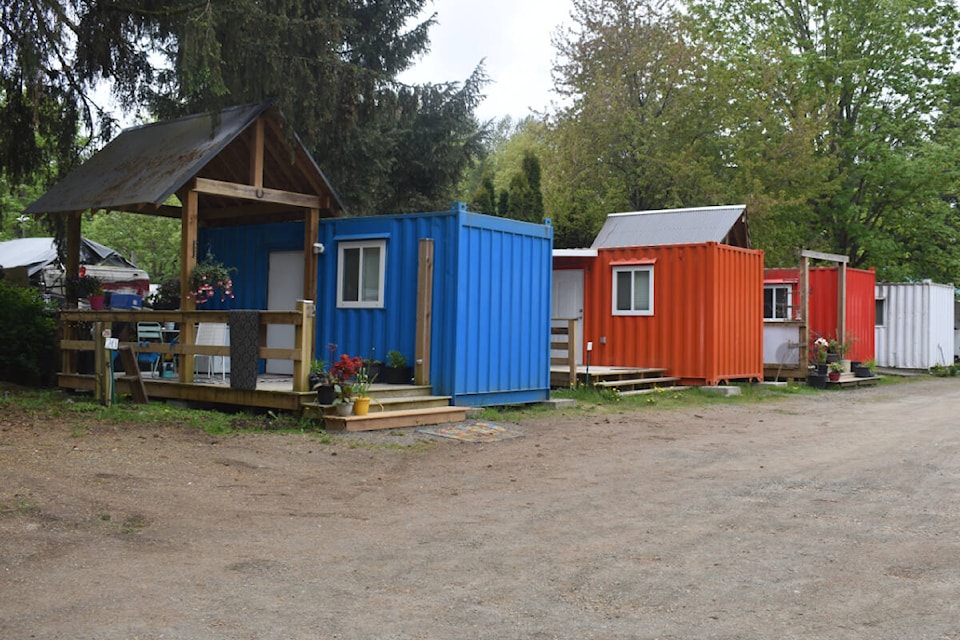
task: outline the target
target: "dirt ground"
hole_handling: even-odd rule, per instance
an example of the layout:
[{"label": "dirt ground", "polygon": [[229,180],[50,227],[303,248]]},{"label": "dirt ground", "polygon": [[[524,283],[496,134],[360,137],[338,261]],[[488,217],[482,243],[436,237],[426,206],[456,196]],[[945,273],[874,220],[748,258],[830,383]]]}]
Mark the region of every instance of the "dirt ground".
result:
[{"label": "dirt ground", "polygon": [[264,433],[214,437],[193,430],[136,426],[85,429],[0,414],[0,639],[83,639],[577,639],[960,639],[960,384],[954,379],[930,379],[912,383],[790,397],[759,404],[726,404],[586,417],[554,415],[511,425],[525,436],[487,444],[466,443],[413,432],[355,434],[324,444],[317,436]]}]

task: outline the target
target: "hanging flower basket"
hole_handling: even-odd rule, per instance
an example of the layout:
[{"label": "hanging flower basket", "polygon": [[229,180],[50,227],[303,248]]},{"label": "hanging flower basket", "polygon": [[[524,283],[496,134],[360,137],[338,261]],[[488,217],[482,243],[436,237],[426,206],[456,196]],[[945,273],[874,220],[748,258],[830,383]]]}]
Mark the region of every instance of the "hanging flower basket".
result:
[{"label": "hanging flower basket", "polygon": [[191,273],[189,297],[193,298],[198,306],[203,304],[219,295],[220,302],[234,298],[232,277],[231,273],[237,270],[232,267],[227,267],[215,259],[213,255],[208,253],[204,260],[196,265]]}]

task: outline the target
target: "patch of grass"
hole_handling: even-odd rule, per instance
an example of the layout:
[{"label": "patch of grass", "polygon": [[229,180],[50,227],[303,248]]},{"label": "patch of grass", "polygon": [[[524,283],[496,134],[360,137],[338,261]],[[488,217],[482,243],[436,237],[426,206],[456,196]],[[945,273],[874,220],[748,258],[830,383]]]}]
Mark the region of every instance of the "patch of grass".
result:
[{"label": "patch of grass", "polygon": [[149,526],[149,523],[145,516],[138,514],[133,514],[125,519],[120,526],[120,533],[125,534],[131,534],[139,532]]},{"label": "patch of grass", "polygon": [[15,493],[11,502],[0,502],[0,517],[18,515],[33,517],[38,517],[41,513],[40,507],[32,502],[26,497]]}]

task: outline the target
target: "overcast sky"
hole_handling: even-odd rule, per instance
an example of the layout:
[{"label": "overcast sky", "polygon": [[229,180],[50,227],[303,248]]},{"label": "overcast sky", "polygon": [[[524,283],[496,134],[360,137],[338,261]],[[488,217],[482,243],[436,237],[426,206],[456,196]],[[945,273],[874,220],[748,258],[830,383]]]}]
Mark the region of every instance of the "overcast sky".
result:
[{"label": "overcast sky", "polygon": [[431,51],[410,70],[400,76],[401,82],[416,83],[463,82],[481,61],[485,59],[485,70],[491,81],[484,90],[486,97],[477,110],[479,120],[497,119],[507,114],[518,119],[530,114],[530,109],[541,111],[558,98],[552,93],[551,66],[555,56],[550,37],[561,23],[568,23],[572,0],[432,0],[425,6],[425,17],[435,12],[438,22],[430,29]]}]

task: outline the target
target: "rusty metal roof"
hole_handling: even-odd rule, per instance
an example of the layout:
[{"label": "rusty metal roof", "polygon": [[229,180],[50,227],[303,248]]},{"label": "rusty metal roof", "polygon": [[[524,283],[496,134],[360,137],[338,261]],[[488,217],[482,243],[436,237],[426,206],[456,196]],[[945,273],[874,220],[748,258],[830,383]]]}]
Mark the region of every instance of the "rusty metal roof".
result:
[{"label": "rusty metal roof", "polygon": [[[127,129],[27,208],[24,213],[55,213],[103,209],[112,210],[136,210],[135,205],[161,205],[197,175],[231,181],[243,181],[249,174],[245,165],[249,157],[240,146],[240,141],[251,136],[244,133],[251,124],[273,107],[270,101],[259,104],[228,108],[217,114],[206,113]],[[265,167],[265,173],[271,171],[269,178],[276,188],[302,192],[309,186],[312,193],[324,188],[342,210],[339,198],[309,153],[296,138],[294,155],[273,149],[270,153],[271,164],[283,163],[289,165],[277,168]],[[273,141],[283,137],[281,123],[273,125]],[[229,206],[224,201],[218,206]],[[290,160],[295,155],[297,163]]]},{"label": "rusty metal roof", "polygon": [[592,249],[637,246],[654,246],[710,242],[716,242],[749,248],[749,241],[746,224],[745,205],[728,205],[722,206],[630,212],[609,214],[603,226],[591,246]]}]

